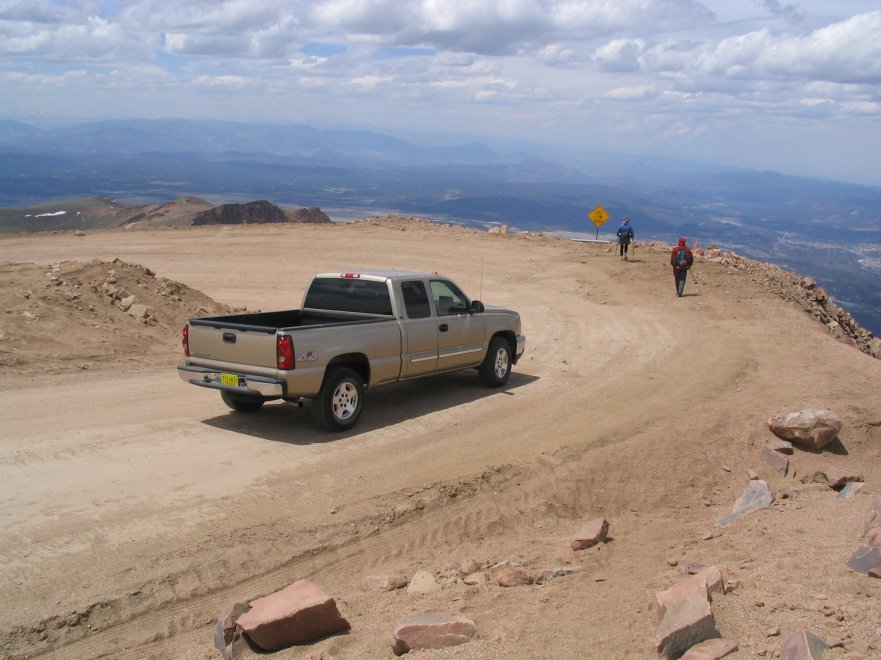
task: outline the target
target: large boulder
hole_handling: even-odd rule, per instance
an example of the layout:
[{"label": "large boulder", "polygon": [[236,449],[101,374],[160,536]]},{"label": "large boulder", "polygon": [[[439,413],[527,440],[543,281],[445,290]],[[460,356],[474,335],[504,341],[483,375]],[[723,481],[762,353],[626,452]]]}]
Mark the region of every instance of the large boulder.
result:
[{"label": "large boulder", "polygon": [[403,619],[394,629],[395,641],[393,647],[393,653],[400,656],[414,649],[435,649],[458,645],[468,642],[476,632],[476,627],[473,621],[458,612],[427,612]]},{"label": "large boulder", "polygon": [[827,410],[805,410],[772,416],[768,422],[770,430],[781,439],[795,443],[812,450],[821,450],[836,438],[842,427],[842,421],[834,412]]},{"label": "large boulder", "polygon": [[264,651],[275,651],[296,644],[308,643],[336,633],[348,631],[351,625],[340,613],[334,600],[315,584],[307,580],[300,580],[278,592],[251,602],[251,610],[238,617],[236,623],[254,644]]},{"label": "large boulder", "polygon": [[678,658],[691,647],[706,640],[720,637],[709,600],[693,589],[680,598],[668,602],[661,622],[657,632],[657,652],[662,660],[672,660]]}]

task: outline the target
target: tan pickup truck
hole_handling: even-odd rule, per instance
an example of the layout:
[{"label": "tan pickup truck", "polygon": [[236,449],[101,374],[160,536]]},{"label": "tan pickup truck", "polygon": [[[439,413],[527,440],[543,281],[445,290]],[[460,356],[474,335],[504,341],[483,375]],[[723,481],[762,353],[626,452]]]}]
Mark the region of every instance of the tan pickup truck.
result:
[{"label": "tan pickup truck", "polygon": [[398,271],[363,271],[316,274],[306,292],[301,309],[189,319],[183,331],[184,364],[177,367],[183,381],[219,391],[224,402],[238,412],[254,412],[267,401],[280,399],[299,404],[310,398],[314,419],[326,429],[339,431],[351,428],[362,413],[366,388],[447,371],[476,367],[482,385],[499,388],[507,383],[511,369],[526,348],[518,312],[471,301],[451,279],[435,274]]}]

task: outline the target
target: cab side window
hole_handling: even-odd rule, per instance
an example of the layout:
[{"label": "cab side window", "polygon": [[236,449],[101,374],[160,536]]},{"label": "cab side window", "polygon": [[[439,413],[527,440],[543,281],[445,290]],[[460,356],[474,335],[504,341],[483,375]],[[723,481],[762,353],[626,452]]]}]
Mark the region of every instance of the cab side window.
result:
[{"label": "cab side window", "polygon": [[406,281],[401,283],[401,289],[404,301],[407,317],[413,319],[431,317],[431,311],[429,300],[424,283],[420,281]]},{"label": "cab side window", "polygon": [[468,303],[467,299],[461,291],[450,282],[442,280],[431,280],[430,285],[437,315],[440,316],[463,314],[468,312]]}]

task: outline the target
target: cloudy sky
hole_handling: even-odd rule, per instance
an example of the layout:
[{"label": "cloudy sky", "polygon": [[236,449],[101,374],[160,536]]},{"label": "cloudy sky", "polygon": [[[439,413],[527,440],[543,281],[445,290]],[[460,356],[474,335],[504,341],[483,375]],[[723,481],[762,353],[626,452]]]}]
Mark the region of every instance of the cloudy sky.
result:
[{"label": "cloudy sky", "polygon": [[0,0],[0,117],[31,122],[61,116],[81,118],[184,117],[338,125],[384,130],[422,130],[511,137],[590,151],[605,150],[644,153],[881,184],[881,4],[876,0],[373,0],[79,0]]}]

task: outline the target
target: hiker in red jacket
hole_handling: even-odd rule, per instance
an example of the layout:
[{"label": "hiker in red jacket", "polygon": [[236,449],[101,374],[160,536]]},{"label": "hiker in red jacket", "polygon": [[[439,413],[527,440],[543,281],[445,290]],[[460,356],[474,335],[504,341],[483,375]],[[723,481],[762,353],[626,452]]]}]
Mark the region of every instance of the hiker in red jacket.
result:
[{"label": "hiker in red jacket", "polygon": [[673,271],[676,286],[677,296],[681,297],[683,294],[688,271],[693,263],[693,256],[692,252],[686,245],[686,237],[680,237],[677,246],[672,249],[670,260]]}]

